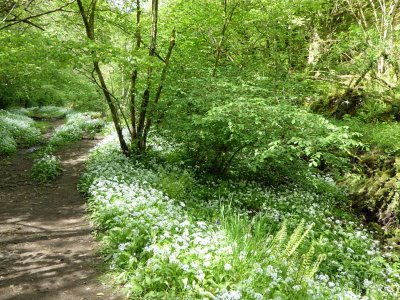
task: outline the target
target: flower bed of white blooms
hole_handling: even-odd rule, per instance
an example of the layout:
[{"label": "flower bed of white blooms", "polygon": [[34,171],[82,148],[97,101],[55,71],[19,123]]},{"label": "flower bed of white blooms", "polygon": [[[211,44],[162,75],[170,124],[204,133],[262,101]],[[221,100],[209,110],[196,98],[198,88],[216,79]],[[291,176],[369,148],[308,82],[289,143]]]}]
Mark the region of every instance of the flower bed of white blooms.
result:
[{"label": "flower bed of white blooms", "polygon": [[39,129],[34,126],[34,121],[30,118],[26,116],[15,114],[4,110],[0,110],[0,155],[8,155],[16,152],[17,146],[31,146],[37,143],[41,140],[41,134]]},{"label": "flower bed of white blooms", "polygon": [[94,137],[96,133],[97,133],[104,127],[105,123],[103,120],[96,118],[92,118],[92,115],[89,113],[82,113],[72,112],[67,115],[66,119],[66,123],[62,125],[55,129],[54,133],[49,141],[49,145],[55,148],[63,146],[80,140],[86,135],[90,137]]},{"label": "flower bed of white blooms", "polygon": [[[223,188],[215,182],[203,187],[207,192],[207,199],[196,199],[196,191],[189,192],[194,196],[184,199],[171,199],[160,187],[160,178],[168,169],[161,169],[124,156],[120,153],[115,137],[109,136],[92,151],[80,183],[80,190],[87,195],[91,217],[98,230],[107,262],[116,281],[123,284],[132,299],[357,299],[399,299],[399,279],[396,262],[389,266],[388,259],[366,229],[349,216],[339,218],[333,204],[329,199],[300,190],[275,191],[263,188],[253,183],[246,184],[225,183]],[[247,212],[241,208],[245,202],[261,205],[258,213]],[[196,207],[202,207],[213,216],[223,216],[217,219],[211,217],[202,219],[204,212],[196,214]],[[229,213],[224,211],[224,202],[229,203]],[[158,142],[156,151],[163,151],[162,143]],[[175,172],[184,172],[175,167]]]},{"label": "flower bed of white blooms", "polygon": [[68,114],[72,112],[73,111],[69,108],[57,106],[43,106],[39,107],[33,107],[27,108],[19,107],[9,108],[10,112],[21,115],[23,115],[40,119],[49,119],[47,120],[54,119],[63,118]]}]

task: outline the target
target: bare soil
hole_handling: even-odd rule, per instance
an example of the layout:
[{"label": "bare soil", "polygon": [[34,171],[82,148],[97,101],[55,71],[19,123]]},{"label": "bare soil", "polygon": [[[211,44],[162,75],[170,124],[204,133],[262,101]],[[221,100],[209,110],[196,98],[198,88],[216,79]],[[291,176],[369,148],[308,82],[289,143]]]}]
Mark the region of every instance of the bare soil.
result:
[{"label": "bare soil", "polygon": [[85,200],[77,190],[77,183],[89,150],[95,145],[96,141],[92,140],[82,140],[59,153],[64,169],[63,175],[50,184],[35,185],[29,178],[29,172],[32,165],[32,158],[28,151],[20,151],[14,157],[0,161],[0,300],[14,300],[18,299],[35,300],[59,299],[64,300],[115,299],[123,299],[122,296],[100,282],[99,278],[102,274],[101,269],[102,262],[98,254],[98,246],[91,234],[93,229],[86,216],[86,210]]}]

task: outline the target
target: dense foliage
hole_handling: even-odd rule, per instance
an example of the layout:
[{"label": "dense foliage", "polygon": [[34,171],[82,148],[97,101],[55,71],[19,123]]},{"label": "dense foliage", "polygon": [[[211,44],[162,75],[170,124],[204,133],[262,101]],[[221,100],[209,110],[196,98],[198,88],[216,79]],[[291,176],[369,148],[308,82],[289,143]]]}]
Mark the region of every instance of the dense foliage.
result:
[{"label": "dense foliage", "polygon": [[0,143],[0,155],[7,155],[15,153],[17,149],[17,146],[24,147],[31,146],[37,143],[41,140],[41,133],[39,129],[35,127],[34,121],[30,118],[26,116],[21,115],[2,110],[0,110],[0,134],[1,138]]},{"label": "dense foliage", "polygon": [[117,139],[103,144],[92,155],[80,187],[89,197],[91,212],[114,276],[126,286],[133,298],[157,298],[268,299],[272,298],[395,299],[399,296],[397,257],[391,249],[400,239],[400,146],[399,142],[400,100],[399,86],[400,74],[400,0],[126,0],[32,0],[4,0],[0,7],[0,109],[0,135],[0,155],[13,154],[16,149],[38,143],[46,125],[32,120],[66,118],[66,123],[57,128],[40,153],[44,156],[37,161],[37,173],[52,177],[57,167],[55,152],[85,137],[93,137],[105,124],[99,117],[107,118]]},{"label": "dense foliage", "polygon": [[78,113],[74,112],[67,115],[65,124],[56,128],[54,132],[48,142],[48,147],[55,149],[69,144],[81,140],[85,136],[89,138],[93,138],[102,128],[105,124],[103,120],[94,117],[100,117],[95,113]]},{"label": "dense foliage", "polygon": [[249,172],[260,173],[269,170],[272,175],[284,177],[293,172],[293,168],[317,167],[322,165],[333,172],[345,164],[347,153],[353,148],[362,145],[354,139],[357,135],[348,131],[346,127],[339,127],[335,126],[322,117],[288,105],[271,105],[262,100],[237,99],[235,102],[211,108],[204,117],[198,117],[193,120],[192,130],[185,133],[174,134],[175,140],[182,141],[194,163],[202,167],[218,173],[225,173],[231,168],[235,168],[237,172]]}]

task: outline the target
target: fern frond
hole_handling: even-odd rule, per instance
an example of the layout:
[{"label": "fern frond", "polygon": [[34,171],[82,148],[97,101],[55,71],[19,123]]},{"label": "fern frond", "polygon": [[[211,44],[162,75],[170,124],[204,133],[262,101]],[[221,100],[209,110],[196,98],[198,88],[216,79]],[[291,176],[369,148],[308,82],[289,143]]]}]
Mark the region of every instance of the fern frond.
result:
[{"label": "fern frond", "polygon": [[291,236],[285,250],[285,255],[288,256],[294,255],[293,254],[308,235],[309,231],[310,231],[314,224],[311,224],[303,233],[304,227],[304,221],[302,221],[295,230]]},{"label": "fern frond", "polygon": [[300,267],[297,273],[296,280],[297,283],[300,283],[302,281],[306,274],[308,274],[310,271],[310,266],[312,265],[314,253],[315,253],[314,242],[313,242],[306,254],[302,255],[302,262]]},{"label": "fern frond", "polygon": [[304,276],[304,278],[312,279],[317,271],[318,271],[320,264],[326,259],[326,255],[324,254],[322,254],[318,256],[317,260],[313,265],[313,266]]},{"label": "fern frond", "polygon": [[287,238],[287,221],[285,220],[282,224],[281,228],[277,233],[273,239],[271,243],[271,248],[276,249],[280,249],[283,245]]}]

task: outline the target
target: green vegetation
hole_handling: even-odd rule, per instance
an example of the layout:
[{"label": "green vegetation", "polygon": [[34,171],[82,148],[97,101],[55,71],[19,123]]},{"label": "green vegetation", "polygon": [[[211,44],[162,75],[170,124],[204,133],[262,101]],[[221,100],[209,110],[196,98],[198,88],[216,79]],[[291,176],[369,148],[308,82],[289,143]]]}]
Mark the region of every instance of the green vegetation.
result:
[{"label": "green vegetation", "polygon": [[62,125],[55,129],[53,134],[48,142],[48,147],[55,149],[72,143],[81,140],[85,136],[92,138],[104,127],[105,123],[101,119],[95,118],[91,118],[98,115],[91,113],[78,113],[74,112],[67,115],[66,122]]},{"label": "green vegetation", "polygon": [[40,130],[35,127],[34,122],[31,118],[24,116],[7,112],[9,111],[0,110],[0,136],[2,137],[0,141],[0,156],[5,155],[9,155],[15,153],[18,147],[28,147],[36,144],[41,141],[41,134]]},{"label": "green vegetation", "polygon": [[[17,146],[24,148],[44,143],[45,144],[38,152],[30,173],[31,179],[38,183],[50,182],[58,177],[62,172],[62,168],[60,160],[53,154],[61,148],[84,138],[94,138],[101,130],[105,124],[104,120],[99,119],[100,114],[92,112],[79,113],[67,108],[51,106],[43,106],[41,107],[33,107],[28,109],[22,108],[12,108],[8,111],[0,110],[0,131],[2,139],[0,143],[0,156],[5,156],[13,154],[17,151]],[[47,142],[42,138],[42,134],[48,130],[50,125],[49,120],[59,119],[66,118],[65,123],[56,128]]]},{"label": "green vegetation", "polygon": [[53,155],[46,154],[39,158],[34,161],[34,165],[32,167],[30,176],[35,182],[42,183],[54,180],[56,178],[62,173],[62,168],[61,163],[59,159]]},{"label": "green vegetation", "polygon": [[105,124],[103,120],[99,119],[99,114],[91,112],[81,113],[63,108],[45,107],[43,108],[35,108],[30,111],[34,111],[36,116],[40,115],[41,118],[48,119],[59,118],[65,115],[66,119],[65,123],[57,127],[54,131],[44,147],[38,152],[39,158],[36,159],[31,171],[31,178],[35,181],[40,183],[52,181],[58,177],[62,172],[61,162],[54,154],[62,148],[78,141],[85,137],[92,138],[101,131]]},{"label": "green vegetation", "polygon": [[39,1],[7,0],[0,4],[0,105],[0,113],[0,155],[14,153],[17,148],[38,143],[46,125],[32,120],[66,118],[65,124],[57,128],[42,151],[34,171],[45,179],[56,176],[57,160],[49,155],[83,138],[92,138],[109,122],[106,132],[113,134],[91,154],[80,188],[88,197],[91,215],[114,279],[125,286],[131,299],[398,299],[400,290],[398,256],[400,236],[400,0],[175,0]]},{"label": "green vegetation", "polygon": [[33,107],[27,108],[16,107],[12,107],[7,110],[13,113],[27,116],[32,118],[36,120],[49,120],[60,119],[65,118],[68,114],[72,112],[72,110],[68,108],[56,106],[42,106],[38,107],[37,106]]},{"label": "green vegetation", "polygon": [[[192,163],[219,174],[230,172],[244,174],[248,178],[250,174],[261,177],[273,183],[283,183],[292,174],[294,169],[303,172],[307,172],[309,166],[316,167],[324,163],[324,167],[332,172],[346,164],[346,159],[350,150],[362,144],[354,139],[357,135],[349,132],[346,127],[336,127],[322,117],[288,105],[268,105],[263,100],[237,99],[237,101],[210,109],[204,117],[198,117],[193,120],[192,130],[185,133],[178,130],[174,131],[173,138],[184,145],[188,153],[188,160],[193,159]],[[279,169],[279,172],[265,172],[272,169]]]},{"label": "green vegetation", "polygon": [[157,299],[169,298],[180,299],[261,299],[279,297],[286,299],[361,299],[363,294],[372,299],[397,299],[400,282],[397,257],[380,247],[380,242],[373,238],[374,234],[350,213],[346,212],[346,201],[328,179],[314,179],[321,187],[308,192],[297,187],[267,188],[255,183],[224,180],[196,180],[191,169],[179,167],[180,162],[168,160],[162,156],[173,157],[173,152],[158,139],[158,150],[145,160],[127,159],[117,148],[116,138],[104,142],[92,153],[80,185],[81,190],[89,195],[89,206],[92,218],[100,230],[98,234],[103,243],[103,250],[117,281],[127,287],[132,298]]}]

